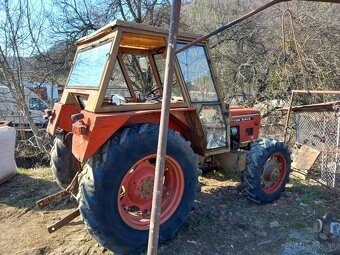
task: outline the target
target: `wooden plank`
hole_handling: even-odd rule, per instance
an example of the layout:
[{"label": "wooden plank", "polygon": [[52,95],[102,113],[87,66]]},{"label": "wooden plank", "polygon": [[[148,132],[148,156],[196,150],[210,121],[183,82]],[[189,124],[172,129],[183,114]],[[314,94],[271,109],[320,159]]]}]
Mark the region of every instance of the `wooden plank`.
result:
[{"label": "wooden plank", "polygon": [[94,94],[97,95],[98,93],[98,88],[94,89],[89,89],[86,87],[82,88],[66,88],[63,90],[69,93],[81,94],[88,95]]},{"label": "wooden plank", "polygon": [[147,55],[152,53],[152,50],[137,49],[129,48],[125,48],[120,46],[119,51],[119,53],[124,54],[141,55]]},{"label": "wooden plank", "polygon": [[143,49],[148,50],[156,48],[165,47],[166,45],[165,38],[157,36],[157,37],[153,36],[137,34],[138,33],[124,33],[120,43],[120,47],[138,49]]},{"label": "wooden plank", "polygon": [[[302,112],[313,111],[311,112],[318,111],[334,111],[334,107],[335,107],[338,105],[340,105],[340,101],[333,101],[329,102],[316,104],[303,105],[295,106],[292,107],[292,111],[295,112]],[[286,111],[289,109],[287,108],[281,108],[283,109],[278,109],[278,111]]]},{"label": "wooden plank", "polygon": [[320,151],[316,149],[310,147],[306,145],[301,145],[301,147],[295,145],[293,148],[291,156],[293,161],[291,165],[292,167],[296,169],[304,175],[303,177],[308,174],[308,172],[312,167],[320,154]]},{"label": "wooden plank", "polygon": [[108,40],[113,40],[115,36],[115,30],[111,30],[110,33],[104,36],[98,40],[97,39],[99,38],[94,38],[87,41],[86,42],[86,43],[79,45],[77,45],[77,51],[84,49],[91,46],[91,47],[95,47],[95,46],[104,42]]}]

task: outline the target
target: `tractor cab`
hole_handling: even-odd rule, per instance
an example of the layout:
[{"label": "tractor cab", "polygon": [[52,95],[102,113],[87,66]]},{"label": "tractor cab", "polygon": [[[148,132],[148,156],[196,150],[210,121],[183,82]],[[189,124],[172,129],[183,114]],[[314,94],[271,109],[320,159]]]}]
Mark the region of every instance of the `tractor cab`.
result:
[{"label": "tractor cab", "polygon": [[[114,21],[96,32],[77,41],[77,51],[60,103],[55,106],[48,128],[49,132],[53,134],[58,126],[67,131],[75,131],[73,142],[76,144],[88,139],[96,128],[93,124],[93,118],[101,118],[118,117],[123,120],[111,130],[106,134],[111,135],[121,127],[129,122],[159,122],[159,114],[161,106],[168,30],[120,21]],[[214,73],[214,67],[212,66],[207,41],[189,48],[177,54],[172,92],[170,126],[174,128],[190,141],[195,152],[202,155],[226,152],[230,150],[230,138],[228,125],[230,116],[223,100],[223,93]],[[82,161],[86,160],[110,136],[105,136],[89,153],[87,148],[83,147],[80,152],[73,150],[78,159]],[[179,33],[177,49],[199,37],[193,34]],[[150,118],[142,119],[141,115],[147,114]],[[71,120],[71,115],[75,115],[74,120]]]}]

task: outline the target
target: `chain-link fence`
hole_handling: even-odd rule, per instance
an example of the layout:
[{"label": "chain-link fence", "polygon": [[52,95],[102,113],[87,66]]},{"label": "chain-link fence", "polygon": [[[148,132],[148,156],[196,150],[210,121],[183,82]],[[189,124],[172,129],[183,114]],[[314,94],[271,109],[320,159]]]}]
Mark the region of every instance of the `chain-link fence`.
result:
[{"label": "chain-link fence", "polygon": [[339,140],[340,132],[340,116],[335,109],[333,110],[328,110],[326,108],[313,111],[301,111],[295,112],[296,136],[296,140],[297,144],[306,145],[321,152],[313,167],[321,170],[321,180],[326,184],[332,187],[335,187],[336,176],[340,171],[340,144]]}]

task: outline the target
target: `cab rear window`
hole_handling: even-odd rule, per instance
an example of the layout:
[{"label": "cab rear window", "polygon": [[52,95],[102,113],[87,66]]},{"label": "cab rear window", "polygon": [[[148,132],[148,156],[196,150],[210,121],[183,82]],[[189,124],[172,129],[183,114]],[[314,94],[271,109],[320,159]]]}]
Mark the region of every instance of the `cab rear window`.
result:
[{"label": "cab rear window", "polygon": [[75,62],[68,82],[67,87],[84,87],[99,88],[102,75],[107,61],[108,61],[110,49],[113,41],[110,41],[93,48],[88,49],[81,51],[77,53]]}]

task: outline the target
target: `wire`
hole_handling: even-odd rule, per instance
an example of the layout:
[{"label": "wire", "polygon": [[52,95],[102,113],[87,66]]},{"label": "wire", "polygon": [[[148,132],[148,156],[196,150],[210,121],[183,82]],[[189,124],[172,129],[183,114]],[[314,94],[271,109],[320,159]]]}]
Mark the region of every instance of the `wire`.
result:
[{"label": "wire", "polygon": [[304,66],[303,64],[302,57],[300,50],[300,47],[297,41],[296,36],[294,21],[294,19],[292,13],[290,9],[286,9],[283,13],[281,17],[281,23],[282,43],[284,55],[284,72],[286,76],[286,80],[288,81],[288,85],[290,86],[287,68],[286,59],[287,55],[286,54],[286,45],[285,24],[285,18],[287,13],[289,15],[291,28],[292,33],[292,37],[298,57],[300,70],[302,74],[304,87],[307,91],[308,93],[306,94],[310,95],[308,83],[307,85],[307,79]]}]

